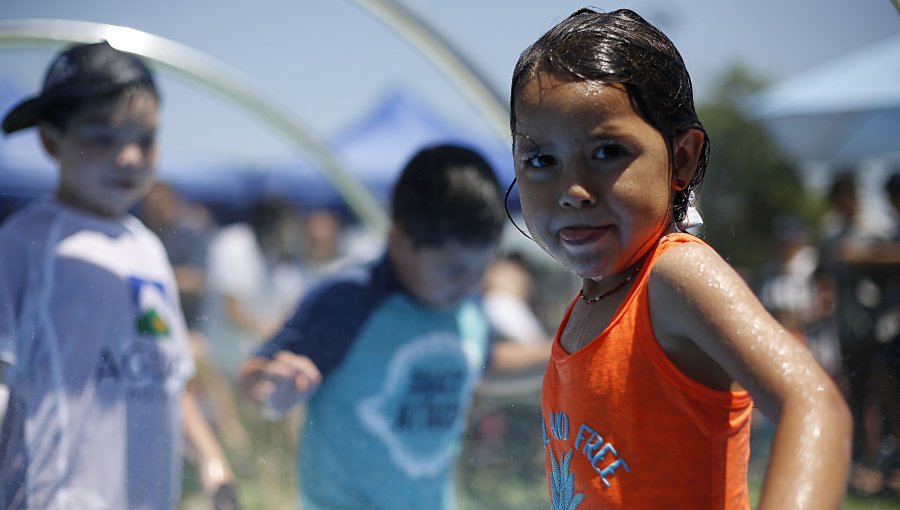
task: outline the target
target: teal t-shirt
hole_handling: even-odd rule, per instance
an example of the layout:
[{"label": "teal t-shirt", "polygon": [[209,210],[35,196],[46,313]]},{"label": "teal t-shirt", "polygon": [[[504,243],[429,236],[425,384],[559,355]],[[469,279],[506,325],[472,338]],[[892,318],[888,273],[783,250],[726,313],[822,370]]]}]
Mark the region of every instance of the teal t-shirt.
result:
[{"label": "teal t-shirt", "polygon": [[449,479],[464,428],[473,390],[488,360],[489,328],[476,302],[466,302],[452,310],[434,310],[421,306],[405,293],[384,258],[374,264],[356,269],[326,283],[310,294],[284,330],[258,354],[269,356],[282,349],[310,356],[323,372],[323,384],[310,400],[299,450],[300,491],[305,509],[441,509],[451,497]]}]

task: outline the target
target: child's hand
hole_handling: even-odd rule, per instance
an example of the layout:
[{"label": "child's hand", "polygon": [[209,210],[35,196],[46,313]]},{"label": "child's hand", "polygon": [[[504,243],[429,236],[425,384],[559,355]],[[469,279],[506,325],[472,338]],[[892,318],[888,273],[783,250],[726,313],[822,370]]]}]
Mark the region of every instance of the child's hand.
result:
[{"label": "child's hand", "polygon": [[273,360],[267,363],[253,389],[254,397],[265,405],[267,414],[273,418],[278,418],[295,405],[307,399],[318,387],[321,383],[322,376],[315,364],[307,357],[284,351],[280,351]]},{"label": "child's hand", "polygon": [[240,508],[239,502],[237,498],[235,487],[233,483],[226,483],[219,486],[215,491],[213,495],[213,506],[214,510],[239,510]]},{"label": "child's hand", "polygon": [[234,475],[227,463],[217,457],[212,457],[203,462],[199,471],[201,482],[205,492],[212,501],[212,506],[213,510],[239,510],[240,506],[238,501]]}]

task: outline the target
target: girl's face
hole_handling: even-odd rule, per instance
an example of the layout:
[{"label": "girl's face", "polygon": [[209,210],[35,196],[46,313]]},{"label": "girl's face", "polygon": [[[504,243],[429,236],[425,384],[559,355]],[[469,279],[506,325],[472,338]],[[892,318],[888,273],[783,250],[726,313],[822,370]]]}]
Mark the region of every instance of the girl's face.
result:
[{"label": "girl's face", "polygon": [[662,135],[638,114],[623,86],[566,80],[544,73],[526,83],[515,103],[516,119],[514,146],[515,167],[525,222],[533,238],[543,249],[581,277],[593,279],[615,275],[635,263],[672,220],[672,177],[666,143]]},{"label": "girl's face", "polygon": [[68,122],[63,131],[44,123],[41,128],[48,150],[58,160],[60,169],[59,199],[77,208],[103,216],[116,217],[123,215],[147,193],[152,185],[156,160],[157,99],[149,94],[140,93],[121,95],[96,107],[76,113]]}]

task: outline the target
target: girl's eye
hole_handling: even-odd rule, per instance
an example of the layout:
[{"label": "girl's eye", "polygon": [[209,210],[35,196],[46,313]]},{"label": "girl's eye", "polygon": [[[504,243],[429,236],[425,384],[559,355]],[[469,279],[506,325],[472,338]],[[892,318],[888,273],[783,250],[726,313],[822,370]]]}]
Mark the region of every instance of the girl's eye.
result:
[{"label": "girl's eye", "polygon": [[602,145],[595,150],[594,157],[601,160],[611,160],[623,156],[626,152],[625,148],[618,144],[611,143]]},{"label": "girl's eye", "polygon": [[550,156],[541,154],[537,154],[526,158],[525,163],[529,166],[535,168],[543,168],[551,165],[555,163],[555,159]]}]

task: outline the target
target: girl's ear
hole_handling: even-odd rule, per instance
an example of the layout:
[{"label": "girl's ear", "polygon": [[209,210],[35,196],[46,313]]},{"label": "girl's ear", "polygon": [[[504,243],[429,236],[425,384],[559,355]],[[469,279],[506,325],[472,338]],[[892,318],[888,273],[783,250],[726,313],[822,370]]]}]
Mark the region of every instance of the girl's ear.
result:
[{"label": "girl's ear", "polygon": [[43,121],[38,124],[39,135],[43,146],[48,154],[54,159],[58,159],[59,146],[62,134],[58,128],[47,122]]},{"label": "girl's ear", "polygon": [[676,135],[674,142],[675,174],[672,179],[682,179],[690,184],[697,167],[705,139],[705,133],[698,129],[688,129]]}]

